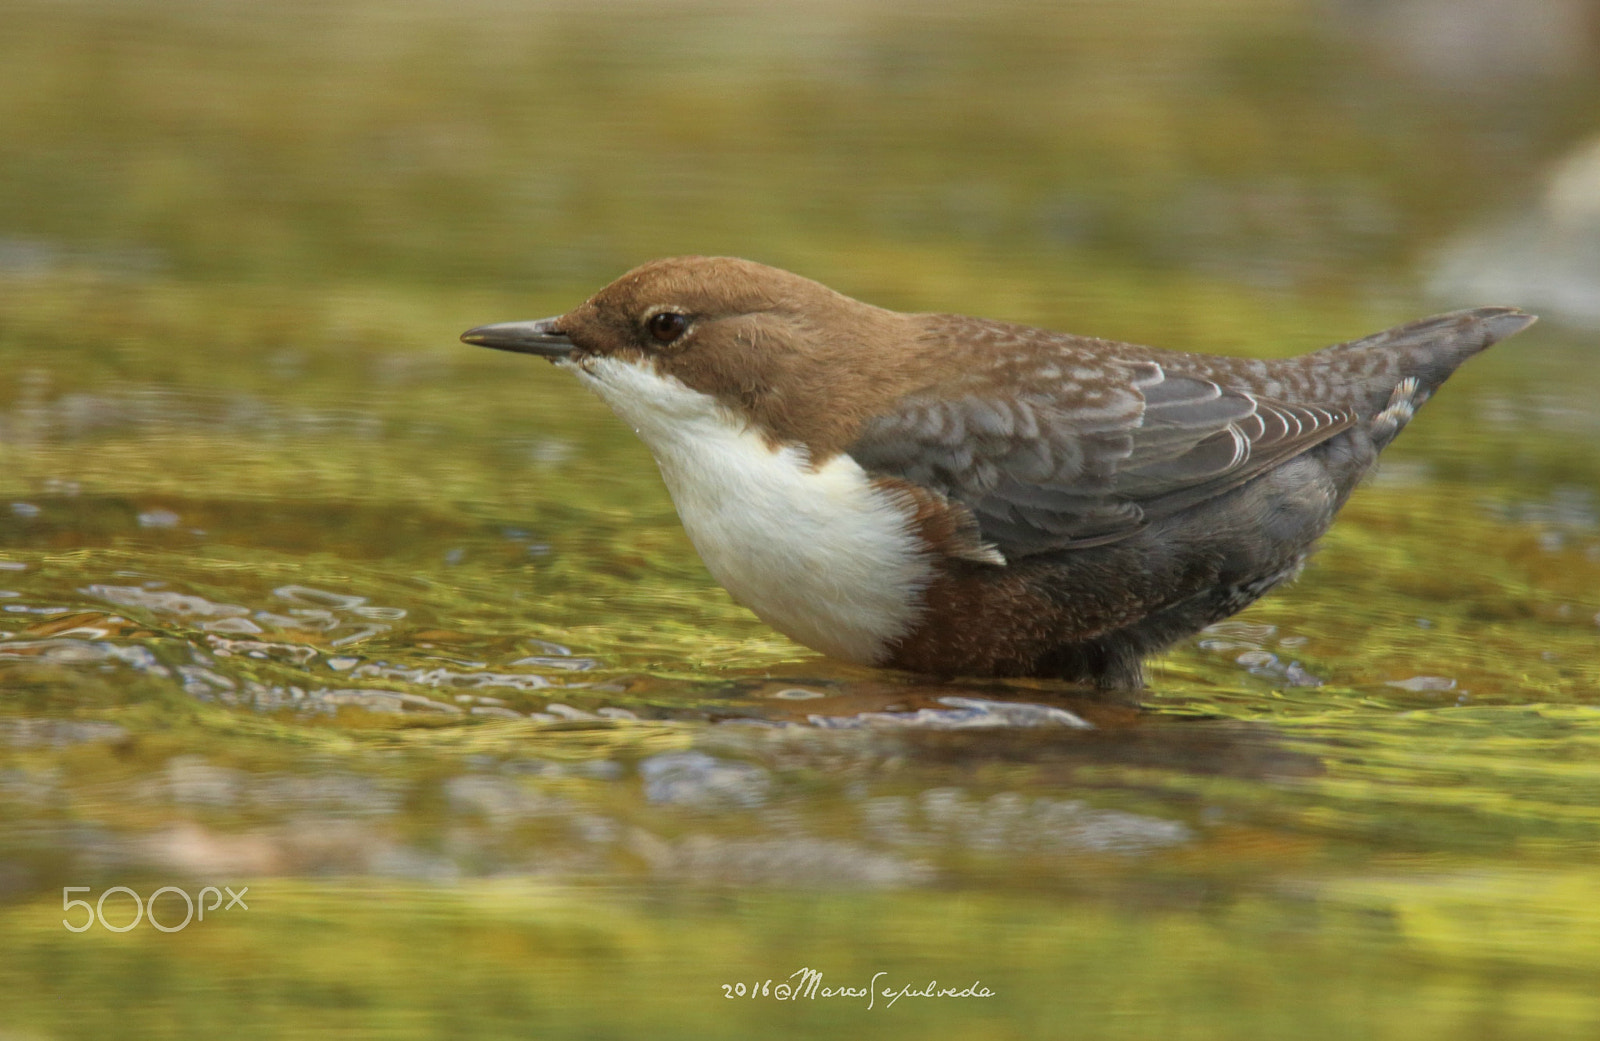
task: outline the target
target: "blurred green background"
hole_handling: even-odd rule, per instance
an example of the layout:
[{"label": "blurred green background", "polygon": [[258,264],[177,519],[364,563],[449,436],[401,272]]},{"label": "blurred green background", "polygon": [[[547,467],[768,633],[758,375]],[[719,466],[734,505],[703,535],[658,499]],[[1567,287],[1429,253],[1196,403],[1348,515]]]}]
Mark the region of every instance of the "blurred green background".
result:
[{"label": "blurred green background", "polygon": [[[1600,1029],[1600,715],[1600,366],[1600,5],[1584,0],[1124,0],[771,4],[0,0],[0,1037],[552,1037],[1593,1038]],[[604,408],[547,366],[457,343],[467,326],[561,312],[644,259],[690,252],[737,254],[792,269],[885,307],[958,311],[1188,350],[1287,355],[1459,304],[1522,304],[1546,320],[1453,378],[1351,503],[1302,581],[1158,660],[1149,690],[1121,701],[1046,682],[940,684],[833,664],[779,637],[729,601],[693,556],[645,449]],[[985,983],[994,997],[863,1000],[724,996],[806,968],[834,986]],[[137,910],[171,926],[205,885],[249,887],[248,905],[163,933]],[[116,888],[87,932],[63,901]]]}]

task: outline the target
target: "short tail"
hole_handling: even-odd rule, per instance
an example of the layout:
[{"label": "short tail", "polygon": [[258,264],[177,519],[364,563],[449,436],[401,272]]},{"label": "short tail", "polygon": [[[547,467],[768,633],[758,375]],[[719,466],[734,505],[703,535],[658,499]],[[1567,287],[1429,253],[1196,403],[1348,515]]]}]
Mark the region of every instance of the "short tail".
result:
[{"label": "short tail", "polygon": [[1374,442],[1381,448],[1389,442],[1439,386],[1467,359],[1532,324],[1537,317],[1512,307],[1482,307],[1425,318],[1317,352],[1318,357],[1359,375],[1353,382],[1353,404],[1368,421]]}]

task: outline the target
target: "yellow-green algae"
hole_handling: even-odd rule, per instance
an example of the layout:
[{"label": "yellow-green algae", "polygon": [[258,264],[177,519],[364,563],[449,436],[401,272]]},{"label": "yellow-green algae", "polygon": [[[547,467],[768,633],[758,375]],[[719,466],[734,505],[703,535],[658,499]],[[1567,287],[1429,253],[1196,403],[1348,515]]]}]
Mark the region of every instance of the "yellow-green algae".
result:
[{"label": "yellow-green algae", "polygon": [[[220,8],[174,1],[139,5],[13,3],[0,38],[0,565],[0,697],[0,1032],[20,1037],[197,1036],[891,1036],[1176,1038],[1593,1037],[1596,1031],[1600,553],[1600,387],[1591,340],[1540,327],[1470,363],[1427,407],[1348,507],[1300,582],[1154,663],[1151,688],[1130,702],[1041,682],[935,684],[829,663],[773,634],[717,590],[696,560],[642,445],[559,372],[455,342],[469,324],[560,312],[633,263],[661,253],[731,252],[779,263],[886,306],[964,311],[1173,347],[1261,355],[1305,350],[1423,313],[1410,272],[1445,232],[1513,196],[1593,118],[1593,77],[1553,75],[1475,93],[1421,87],[1319,8],[1280,0],[786,8],[311,4]],[[198,887],[250,885],[250,908],[173,933],[64,930],[61,886]],[[996,998],[861,1007],[725,999],[720,984],[782,978],[805,965],[837,982],[983,979]],[[955,697],[1067,708],[1096,729],[917,730],[892,725]]]}]

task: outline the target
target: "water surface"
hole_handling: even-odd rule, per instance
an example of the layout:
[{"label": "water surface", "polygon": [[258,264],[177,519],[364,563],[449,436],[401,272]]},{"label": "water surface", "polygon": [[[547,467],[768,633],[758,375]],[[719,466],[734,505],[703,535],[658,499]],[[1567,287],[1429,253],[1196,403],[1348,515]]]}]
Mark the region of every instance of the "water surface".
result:
[{"label": "water surface", "polygon": [[[1266,355],[1306,350],[1447,306],[1418,288],[1454,229],[1537,196],[1543,170],[1583,136],[1600,84],[1556,59],[1463,86],[1360,8],[1253,1],[916,8],[417,5],[200,5],[16,4],[0,48],[0,583],[0,1027],[10,1036],[836,1036],[1302,1038],[1594,1037],[1600,960],[1600,381],[1592,335],[1548,322],[1470,364],[1427,407],[1348,507],[1300,582],[1155,661],[1149,690],[1119,698],[1046,681],[944,683],[839,665],[784,640],[730,602],[693,556],[645,449],[601,405],[547,365],[456,343],[468,325],[561,312],[634,263],[669,252],[729,252],[784,265],[888,307],[955,310],[1188,349]],[[134,894],[170,927],[207,885],[249,895],[179,929],[70,930],[80,886],[113,927],[134,920]],[[991,997],[770,997],[806,967],[831,987],[981,986]]]}]

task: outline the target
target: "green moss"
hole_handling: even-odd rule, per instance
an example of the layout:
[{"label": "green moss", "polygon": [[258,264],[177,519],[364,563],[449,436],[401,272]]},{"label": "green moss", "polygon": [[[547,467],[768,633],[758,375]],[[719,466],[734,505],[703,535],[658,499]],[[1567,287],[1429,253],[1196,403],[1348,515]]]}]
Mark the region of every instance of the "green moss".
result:
[{"label": "green moss", "polygon": [[[1600,460],[1592,347],[1541,327],[1469,364],[1427,407],[1345,511],[1300,581],[1154,663],[1151,688],[1130,702],[1043,681],[943,684],[831,663],[770,632],[717,588],[692,553],[647,452],[601,405],[547,366],[457,343],[468,325],[561,312],[626,268],[655,254],[726,251],[784,265],[888,307],[969,312],[1178,348],[1266,356],[1308,349],[1414,316],[1408,271],[1443,233],[1506,199],[1592,118],[1594,83],[1575,75],[1474,94],[1431,91],[1300,6],[1268,0],[875,8],[839,18],[783,9],[341,4],[46,4],[12,3],[0,41],[0,565],[0,658],[0,1019],[20,1036],[834,1036],[861,1032],[974,1037],[1590,1037],[1595,1033],[1597,762]],[[250,883],[252,910],[169,934],[64,931],[60,887],[199,885]],[[806,964],[834,979],[984,979],[997,999],[879,1009],[724,1000],[720,984],[782,977]],[[1073,711],[1095,729],[840,730],[810,723],[951,708],[948,697],[1015,700]]]}]

